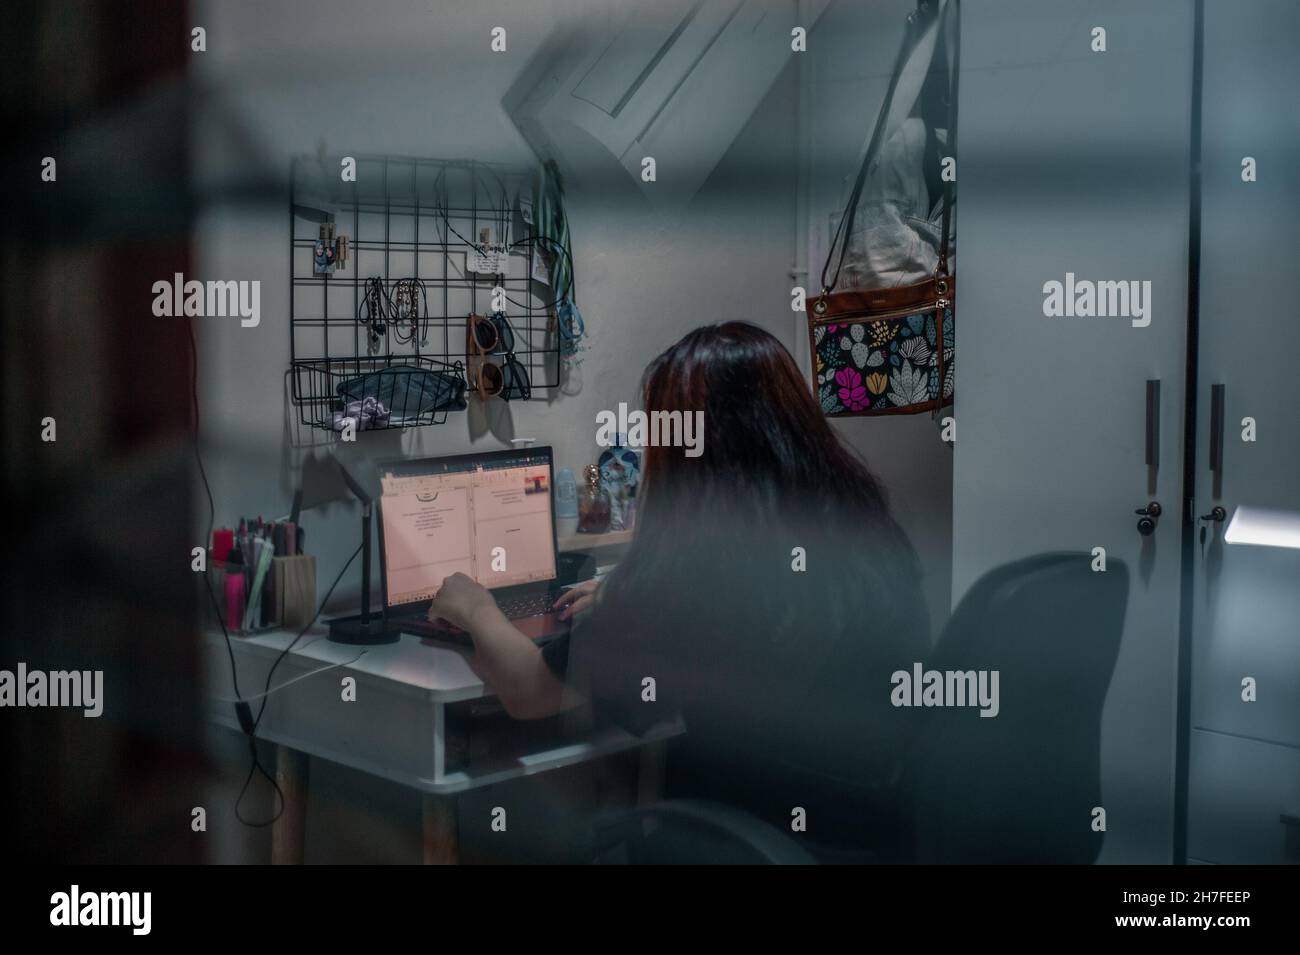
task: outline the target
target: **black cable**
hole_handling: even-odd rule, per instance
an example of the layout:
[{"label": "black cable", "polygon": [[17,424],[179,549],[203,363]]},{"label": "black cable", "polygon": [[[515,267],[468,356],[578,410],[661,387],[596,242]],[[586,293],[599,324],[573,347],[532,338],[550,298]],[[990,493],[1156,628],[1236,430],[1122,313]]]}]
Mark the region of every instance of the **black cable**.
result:
[{"label": "black cable", "polygon": [[[234,806],[234,813],[237,820],[242,824],[251,828],[263,828],[276,822],[282,816],[285,803],[283,793],[273,776],[262,766],[257,749],[255,736],[248,736],[250,751],[250,768]],[[255,775],[259,770],[268,780],[274,789],[278,802],[278,806],[271,819],[260,822],[251,821],[244,818],[240,811],[240,805]]]},{"label": "black cable", "polygon": [[485,248],[477,243],[466,238],[450,224],[450,219],[445,205],[443,206],[435,206],[436,210],[441,213],[445,225],[447,229],[464,243],[481,254],[485,253]]},{"label": "black cable", "polygon": [[[269,697],[270,686],[275,671],[286,656],[302,637],[315,623],[330,597],[362,547],[358,546],[345,564],[319,604],[313,616],[276,658],[268,672],[260,705],[256,718],[251,718],[251,710],[246,702],[242,701],[236,705],[240,713],[240,721],[249,739],[252,765],[236,800],[234,809],[237,820],[251,828],[263,828],[273,824],[282,816],[285,803],[283,793],[275,779],[262,765],[257,751],[255,734],[265,711]],[[271,784],[280,804],[269,819],[258,822],[249,821],[240,813],[240,807],[254,776],[259,770]]]},{"label": "black cable", "polygon": [[[198,368],[196,338],[192,322],[187,321],[186,325],[189,337],[191,360],[191,389],[193,424],[194,453],[207,498],[209,510],[209,518],[203,544],[205,551],[211,540],[215,519],[215,507],[211,489],[202,460],[200,449],[199,407],[197,383]],[[213,590],[205,562],[205,569],[203,575],[206,589],[222,630],[231,667],[233,687],[236,697],[241,696],[238,685],[237,671],[230,637]]]},{"label": "black cable", "polygon": [[[574,286],[574,272],[571,254],[560,242],[547,236],[537,235],[531,235],[517,241],[510,246],[510,251],[521,246],[543,242],[550,243],[556,252],[563,255],[568,264],[568,282],[565,288],[553,301],[538,307],[539,311],[545,312],[557,307],[567,299],[571,297]],[[530,306],[516,301],[503,293],[505,300],[521,309],[528,310]]]},{"label": "black cable", "polygon": [[[507,248],[507,253],[519,247],[540,242],[550,243],[558,253],[563,255],[569,264],[569,280],[564,290],[552,301],[537,307],[537,311],[547,311],[563,302],[572,292],[574,281],[571,255],[567,249],[555,239],[540,235],[531,235],[511,243]],[[484,252],[483,248],[461,235],[451,224],[444,209],[440,209],[446,228],[464,243],[480,253]],[[505,300],[521,309],[528,310],[533,306],[514,300],[503,293]],[[505,273],[496,273],[499,277]]]},{"label": "black cable", "polygon": [[[517,249],[531,244],[548,243],[558,255],[563,255],[568,264],[568,281],[564,289],[558,290],[555,299],[543,305],[537,306],[515,300],[503,291],[504,299],[518,309],[530,314],[534,311],[549,312],[559,306],[567,299],[571,298],[575,282],[571,251],[556,240],[546,236],[534,234],[505,245],[507,254]],[[439,173],[434,185],[435,196],[441,191],[442,202],[434,201],[431,209],[442,221],[443,228],[442,243],[445,248],[450,243],[446,233],[454,235],[467,247],[483,255],[486,250],[476,242],[465,237],[451,223],[446,197],[446,171],[445,166]],[[508,188],[498,175],[490,168],[484,168],[476,164],[471,167],[471,191],[477,188],[477,177],[481,171],[491,174],[502,188],[503,199],[508,200]],[[504,273],[497,273],[498,281]]]},{"label": "black cable", "polygon": [[[254,828],[261,828],[276,822],[284,812],[284,794],[273,776],[262,764],[257,751],[255,733],[263,715],[268,697],[264,695],[256,719],[252,719],[248,703],[243,701],[238,682],[238,674],[231,639],[213,589],[207,568],[202,575],[213,609],[221,627],[231,669],[234,694],[242,701],[235,705],[241,725],[249,739],[251,759],[250,769],[235,804],[234,813],[239,822]],[[206,550],[215,521],[215,503],[200,452],[199,408],[197,382],[198,367],[196,339],[192,322],[187,322],[191,360],[191,391],[195,456],[209,506],[209,519],[204,544]],[[272,786],[279,801],[279,807],[270,819],[263,822],[250,822],[241,815],[240,806],[254,775],[260,772]],[[313,617],[276,659],[268,673],[264,694],[268,692],[275,670],[289,651],[315,623],[334,590],[361,549],[360,545],[350,557],[318,606]]]},{"label": "black cable", "polygon": [[[505,246],[507,254],[520,247],[541,242],[549,243],[555,251],[564,256],[569,264],[569,280],[566,286],[554,300],[536,308],[544,312],[556,307],[569,297],[573,289],[574,279],[571,254],[563,245],[556,240],[546,236],[536,234],[525,237]],[[480,254],[486,254],[486,249],[463,235],[452,225],[445,205],[435,205],[433,210],[441,216],[445,228],[467,246]],[[505,299],[513,305],[526,311],[534,306],[516,301],[508,295],[504,295]],[[499,278],[505,273],[496,273]]]},{"label": "black cable", "polygon": [[[191,392],[194,427],[194,446],[195,456],[209,506],[209,519],[203,546],[207,549],[215,521],[215,505],[209,481],[202,460],[200,447],[199,410],[197,382],[198,368],[196,339],[192,322],[187,322],[191,359]],[[250,733],[251,766],[234,808],[236,818],[242,823],[253,826],[266,825],[249,823],[240,815],[239,805],[254,775],[260,771],[271,784],[280,800],[280,808],[271,821],[279,818],[283,811],[283,794],[274,778],[262,765],[257,753],[255,740]],[[203,575],[207,592],[218,622],[221,627],[231,669],[233,689],[237,698],[242,698],[238,683],[238,673],[229,632],[214,593],[206,566]],[[247,704],[241,702],[235,706],[242,726],[245,726],[245,714],[248,709]]]},{"label": "black cable", "polygon": [[259,726],[269,698],[266,694],[270,691],[272,679],[276,670],[280,664],[302,637],[314,624],[353,561],[362,550],[364,545],[359,545],[346,562],[320,602],[315,613],[311,619],[298,633],[293,640],[278,655],[268,672],[264,687],[262,701],[256,718],[253,722],[253,731]]}]

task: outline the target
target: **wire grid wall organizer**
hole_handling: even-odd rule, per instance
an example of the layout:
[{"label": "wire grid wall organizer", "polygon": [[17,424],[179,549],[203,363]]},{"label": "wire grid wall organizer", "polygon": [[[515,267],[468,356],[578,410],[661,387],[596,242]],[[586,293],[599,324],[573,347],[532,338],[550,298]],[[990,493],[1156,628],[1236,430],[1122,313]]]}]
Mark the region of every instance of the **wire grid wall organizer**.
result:
[{"label": "wire grid wall organizer", "polygon": [[[344,414],[357,417],[360,430],[444,424],[448,413],[466,406],[444,392],[454,382],[465,383],[470,354],[468,323],[470,314],[490,317],[502,303],[514,341],[487,355],[489,361],[506,366],[508,349],[531,387],[523,388],[512,369],[505,397],[541,398],[559,385],[560,365],[554,306],[559,294],[549,287],[550,264],[569,253],[536,234],[531,218],[534,171],[490,163],[390,157],[356,157],[356,182],[342,182],[340,161],[310,157],[292,161],[290,194],[291,246],[290,309],[292,400],[304,425],[338,431]],[[336,236],[347,235],[348,260],[325,275],[316,272],[316,250],[322,228],[331,225]],[[378,398],[383,415],[361,405],[366,398]]]}]

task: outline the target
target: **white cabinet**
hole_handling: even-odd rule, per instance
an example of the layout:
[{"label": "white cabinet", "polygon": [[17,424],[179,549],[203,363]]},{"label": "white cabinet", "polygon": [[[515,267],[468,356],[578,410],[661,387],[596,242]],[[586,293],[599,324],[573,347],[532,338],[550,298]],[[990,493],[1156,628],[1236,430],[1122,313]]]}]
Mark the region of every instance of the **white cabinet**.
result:
[{"label": "white cabinet", "polygon": [[[1077,5],[1059,0],[985,0],[963,4],[958,124],[960,255],[957,268],[957,385],[953,520],[953,603],[990,568],[1036,553],[1104,547],[1109,560],[1124,560],[1131,574],[1125,629],[1103,712],[1100,774],[1108,827],[1100,862],[1161,863],[1172,860],[1181,548],[1182,408],[1185,371],[1192,5],[1178,0],[1156,0],[1140,4],[1102,0],[1081,20]],[[1044,284],[1064,280],[1069,272],[1082,279],[1151,282],[1151,322],[1143,328],[1122,317],[1052,317],[1044,313]],[[1146,380],[1162,381],[1158,470],[1145,462]],[[1135,510],[1153,500],[1163,503],[1165,513],[1150,536],[1139,535]],[[1107,24],[1108,53],[1091,53],[1088,26],[1094,22]]]},{"label": "white cabinet", "polygon": [[[1300,29],[1300,7],[1290,0],[1210,0],[1205,4],[1202,163],[1202,243],[1199,280],[1197,511],[1203,515],[1219,504],[1229,515],[1240,505],[1300,511],[1300,377],[1295,373],[1300,334],[1290,303],[1300,231],[1296,211],[1300,206],[1300,102],[1300,65],[1293,46]],[[1207,523],[1195,546],[1191,718],[1188,781],[1188,856],[1210,862],[1283,862],[1284,831],[1278,817],[1300,812],[1300,550],[1224,544],[1221,525]],[[1211,469],[1212,387],[1223,387],[1222,465]]]},{"label": "white cabinet", "polygon": [[[1106,23],[1109,49],[1093,53],[1086,29],[1064,1],[989,0],[963,6],[959,128],[962,253],[958,270],[959,355],[954,508],[954,599],[989,567],[1038,551],[1103,547],[1134,570],[1124,637],[1106,703],[1102,735],[1102,787],[1109,825],[1102,862],[1279,862],[1289,857],[1282,817],[1300,814],[1300,551],[1224,544],[1222,523],[1198,520],[1189,530],[1191,549],[1183,554],[1184,410],[1188,398],[1195,410],[1193,517],[1241,505],[1300,510],[1300,375],[1295,374],[1300,333],[1290,301],[1300,243],[1300,120],[1299,7],[1289,0],[1206,0],[1201,101],[1199,258],[1189,254],[1192,137],[1194,4],[1164,0],[1135,4],[1098,0],[1088,22]],[[1151,325],[1097,318],[1052,319],[1043,312],[1042,285],[1069,272],[1084,278],[1151,281]],[[1144,462],[1144,383],[1162,381],[1158,469]],[[1211,467],[1214,386],[1223,387],[1222,461]],[[1164,512],[1150,536],[1136,534],[1134,509],[1159,500]],[[1198,337],[1187,339],[1188,287],[1198,293]]]}]

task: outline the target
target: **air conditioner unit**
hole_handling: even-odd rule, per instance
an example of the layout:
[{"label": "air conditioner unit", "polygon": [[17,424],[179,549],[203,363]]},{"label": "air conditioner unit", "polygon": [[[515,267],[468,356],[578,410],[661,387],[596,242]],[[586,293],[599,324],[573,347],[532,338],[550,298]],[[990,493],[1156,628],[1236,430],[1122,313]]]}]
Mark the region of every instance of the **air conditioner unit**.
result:
[{"label": "air conditioner unit", "polygon": [[[543,45],[504,98],[506,111],[542,159],[554,159],[566,176],[612,176],[634,182],[651,200],[680,201],[693,195],[718,163],[792,57],[812,54],[792,50],[792,32],[797,26],[809,31],[829,0],[658,0],[633,5],[620,16],[580,25],[563,23]],[[645,158],[654,158],[656,180],[652,189],[642,178]]]}]

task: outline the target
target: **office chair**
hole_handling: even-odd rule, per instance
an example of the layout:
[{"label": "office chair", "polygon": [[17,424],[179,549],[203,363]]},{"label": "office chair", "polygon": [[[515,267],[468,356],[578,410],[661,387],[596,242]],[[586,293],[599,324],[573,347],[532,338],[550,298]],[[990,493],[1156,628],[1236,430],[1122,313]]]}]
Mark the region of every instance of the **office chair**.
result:
[{"label": "office chair", "polygon": [[595,862],[601,864],[814,864],[815,860],[793,837],[745,811],[719,803],[700,800],[669,800],[646,807],[606,814],[595,822]]},{"label": "office chair", "polygon": [[1100,739],[1102,709],[1117,657],[1128,596],[1128,567],[1113,559],[1105,572],[1092,572],[1088,553],[1058,553],[1033,556],[995,569],[976,582],[956,610],[925,668],[936,670],[999,670],[1000,711],[995,718],[981,717],[978,708],[935,707],[917,710],[921,720],[904,765],[899,798],[909,807],[914,829],[914,861],[970,863],[1095,863],[1104,835],[1091,829],[1093,807],[1101,806]]}]

